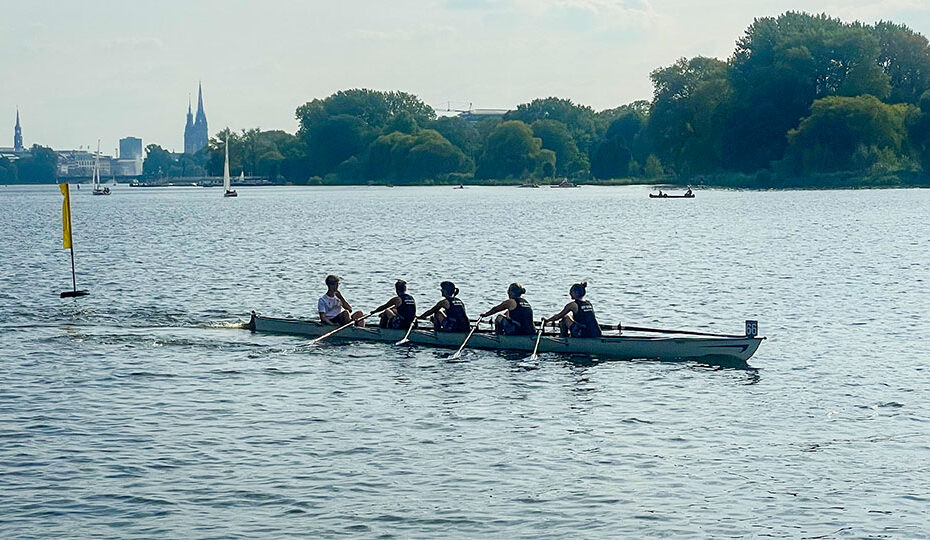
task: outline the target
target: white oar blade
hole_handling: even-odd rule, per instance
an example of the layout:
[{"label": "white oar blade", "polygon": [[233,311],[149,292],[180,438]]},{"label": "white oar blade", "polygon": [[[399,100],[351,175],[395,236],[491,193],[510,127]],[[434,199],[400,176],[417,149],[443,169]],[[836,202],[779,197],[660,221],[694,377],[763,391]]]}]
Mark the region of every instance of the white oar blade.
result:
[{"label": "white oar blade", "polygon": [[409,342],[410,340],[405,338],[405,339],[400,340],[393,345],[397,346],[403,345]]}]

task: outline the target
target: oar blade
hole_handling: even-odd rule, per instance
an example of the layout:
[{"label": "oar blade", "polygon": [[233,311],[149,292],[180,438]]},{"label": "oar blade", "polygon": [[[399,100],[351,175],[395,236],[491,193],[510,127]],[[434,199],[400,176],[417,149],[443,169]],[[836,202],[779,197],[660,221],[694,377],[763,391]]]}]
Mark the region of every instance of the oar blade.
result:
[{"label": "oar blade", "polygon": [[539,368],[538,355],[534,353],[518,362],[517,367],[526,370],[537,369]]}]

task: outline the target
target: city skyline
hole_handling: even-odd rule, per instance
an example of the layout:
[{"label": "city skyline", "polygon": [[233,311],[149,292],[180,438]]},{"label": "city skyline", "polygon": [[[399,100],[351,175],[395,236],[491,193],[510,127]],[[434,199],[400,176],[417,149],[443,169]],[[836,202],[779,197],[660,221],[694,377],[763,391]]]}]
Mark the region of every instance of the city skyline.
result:
[{"label": "city skyline", "polygon": [[310,100],[352,87],[410,91],[437,109],[451,101],[456,107],[509,108],[538,97],[559,96],[602,110],[652,95],[648,73],[681,57],[706,56],[728,58],[736,41],[755,17],[776,15],[792,8],[871,23],[881,19],[902,23],[930,36],[930,12],[924,0],[781,1],[757,0],[738,3],[714,0],[697,5],[683,0],[654,1],[564,0],[436,0],[393,4],[349,2],[335,6],[280,0],[257,7],[247,2],[166,2],[153,12],[148,5],[109,1],[95,2],[95,9],[46,1],[8,5],[0,29],[12,43],[0,51],[0,58],[13,74],[0,89],[0,116],[7,125],[0,146],[11,146],[17,106],[20,113],[25,147],[37,143],[55,148],[94,147],[99,137],[103,148],[115,149],[120,138],[132,135],[181,153],[189,94],[202,79],[211,111],[212,136],[223,127],[297,130],[294,109]]}]

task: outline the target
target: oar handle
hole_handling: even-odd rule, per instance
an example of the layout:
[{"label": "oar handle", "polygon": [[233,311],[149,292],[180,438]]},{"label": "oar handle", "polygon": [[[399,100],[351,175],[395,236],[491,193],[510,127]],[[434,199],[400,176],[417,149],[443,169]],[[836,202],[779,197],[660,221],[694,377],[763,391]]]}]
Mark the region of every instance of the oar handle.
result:
[{"label": "oar handle", "polygon": [[327,338],[341,331],[350,326],[354,325],[360,320],[364,320],[384,310],[377,310],[369,313],[369,314],[359,318],[350,320],[350,322],[331,331],[321,336],[314,339],[309,342],[310,344],[314,344]]},{"label": "oar handle", "polygon": [[623,330],[668,334],[691,335],[713,337],[738,338],[743,338],[747,336],[741,335],[720,334],[682,330],[662,329],[622,325],[622,323],[618,323],[616,326],[604,325],[600,325],[602,329],[609,330],[617,329],[622,335]]}]

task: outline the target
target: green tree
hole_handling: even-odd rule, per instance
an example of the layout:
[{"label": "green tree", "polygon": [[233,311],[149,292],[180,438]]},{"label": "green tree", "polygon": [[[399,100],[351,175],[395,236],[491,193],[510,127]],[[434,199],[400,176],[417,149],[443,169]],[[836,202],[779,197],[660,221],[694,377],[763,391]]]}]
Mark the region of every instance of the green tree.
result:
[{"label": "green tree", "polygon": [[340,91],[322,100],[316,99],[301,106],[297,110],[296,115],[300,125],[298,136],[309,137],[315,124],[322,122],[332,117],[344,115],[358,118],[371,127],[380,130],[392,118],[402,113],[407,113],[419,125],[425,125],[436,116],[433,109],[411,94],[396,91],[388,92],[365,89],[352,89]]},{"label": "green tree", "polygon": [[365,121],[357,117],[343,114],[326,119],[315,126],[307,147],[311,174],[322,176],[332,171],[337,165],[366,148],[374,134]]},{"label": "green tree", "polygon": [[856,97],[827,97],[814,102],[810,116],[803,119],[797,129],[788,133],[789,146],[788,158],[798,173],[829,172],[864,169],[880,161],[887,165],[890,160],[899,164],[906,156],[905,148],[906,138],[905,119],[907,115],[907,105],[886,105],[870,94]]},{"label": "green tree", "polygon": [[632,155],[630,151],[624,144],[621,138],[615,137],[602,142],[595,151],[591,161],[591,174],[596,178],[602,179],[623,178],[628,176]]},{"label": "green tree", "polygon": [[18,174],[15,164],[5,157],[0,156],[0,184],[14,184],[18,182]]},{"label": "green tree", "polygon": [[476,172],[476,178],[525,178],[533,174],[541,173],[545,163],[550,161],[554,166],[555,154],[550,150],[543,150],[542,141],[538,138],[533,137],[532,129],[525,122],[514,120],[501,122],[489,135],[483,149]]},{"label": "green tree", "polygon": [[[725,63],[712,58],[697,57],[689,60],[681,59],[671,66],[653,71],[651,75],[654,86],[654,98],[648,126],[653,145],[663,160],[673,165],[680,174],[711,172],[719,168],[722,160],[722,138],[726,117],[726,109],[730,92]],[[617,131],[624,132],[619,125]]]},{"label": "green tree", "polygon": [[880,49],[877,62],[888,76],[891,87],[890,103],[917,103],[923,93],[930,88],[930,45],[925,37],[904,26],[891,22],[884,21],[876,24],[872,31],[878,41]]},{"label": "green tree", "polygon": [[159,178],[167,176],[174,165],[175,161],[171,153],[156,144],[150,144],[146,146],[146,155],[143,162],[143,176],[147,178]]},{"label": "green tree", "polygon": [[435,130],[422,130],[415,135],[394,132],[377,138],[368,148],[368,162],[365,169],[368,178],[373,180],[390,179],[400,184],[426,179],[436,179],[452,173],[468,172],[468,161],[465,155]]},{"label": "green tree", "polygon": [[919,101],[919,108],[912,110],[908,120],[908,126],[909,142],[917,156],[921,164],[925,174],[930,174],[930,90],[924,92]]},{"label": "green tree", "polygon": [[446,139],[462,151],[468,158],[475,159],[481,147],[483,138],[476,126],[458,117],[440,117],[431,123],[430,127],[438,132]]},{"label": "green tree", "polygon": [[34,144],[31,149],[28,156],[20,159],[16,162],[16,168],[18,176],[18,181],[24,183],[55,183],[57,180],[57,164],[58,156],[56,152],[50,148]]},{"label": "green tree", "polygon": [[729,64],[729,74],[733,95],[726,132],[729,163],[734,168],[750,171],[765,167],[782,157],[787,144],[786,134],[807,114],[813,101],[825,97],[871,94],[884,99],[891,89],[888,76],[878,64],[879,43],[869,29],[858,23],[847,24],[827,16],[788,12],[778,17],[756,19],[739,41]]},{"label": "green tree", "polygon": [[531,126],[534,136],[539,138],[542,143],[542,147],[553,151],[555,155],[555,174],[572,176],[584,173],[590,168],[588,157],[579,150],[567,128],[561,121],[545,119],[535,121]]},{"label": "green tree", "polygon": [[553,97],[542,99],[536,99],[528,103],[519,105],[516,109],[505,114],[504,120],[518,120],[528,124],[541,120],[556,120],[565,125],[581,152],[588,152],[599,139],[598,126],[594,110],[588,106],[575,104],[571,100]]}]

